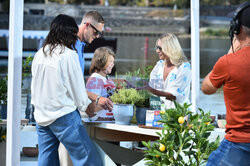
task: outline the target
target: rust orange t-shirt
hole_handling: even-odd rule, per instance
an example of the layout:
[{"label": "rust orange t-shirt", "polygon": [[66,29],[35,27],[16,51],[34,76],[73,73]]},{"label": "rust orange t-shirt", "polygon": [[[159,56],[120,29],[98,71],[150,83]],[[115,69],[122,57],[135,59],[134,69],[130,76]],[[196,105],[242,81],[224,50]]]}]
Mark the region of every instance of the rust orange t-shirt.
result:
[{"label": "rust orange t-shirt", "polygon": [[246,143],[250,143],[250,46],[243,48],[236,52],[231,54],[225,55],[218,60],[213,69],[210,75],[210,80],[214,87],[219,88],[223,85],[224,97],[226,108],[226,122],[227,120],[226,129],[226,133],[225,138],[230,141],[235,142]]}]

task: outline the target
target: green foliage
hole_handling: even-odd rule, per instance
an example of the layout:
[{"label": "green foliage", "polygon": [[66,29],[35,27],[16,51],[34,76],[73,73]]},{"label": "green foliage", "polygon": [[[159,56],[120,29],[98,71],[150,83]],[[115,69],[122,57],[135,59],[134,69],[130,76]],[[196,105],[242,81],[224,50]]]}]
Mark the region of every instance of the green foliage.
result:
[{"label": "green foliage", "polygon": [[228,36],[228,29],[214,29],[208,28],[206,31],[201,33],[201,35],[210,36]]},{"label": "green foliage", "polygon": [[145,86],[145,83],[149,82],[150,76],[150,74],[153,68],[153,66],[149,65],[151,66],[148,66],[142,69],[142,70],[139,68],[136,70],[132,72],[126,72],[125,75],[125,79],[131,83],[133,83],[136,87],[136,88],[140,87]]},{"label": "green foliage", "polygon": [[33,58],[31,53],[26,59],[27,60],[23,60],[22,63],[22,71],[23,69],[22,74],[22,78],[29,76],[31,73],[31,64],[33,60],[34,56]]},{"label": "green foliage", "polygon": [[149,100],[151,95],[150,94],[147,90],[138,90],[139,95],[140,97],[138,101],[134,103],[136,105],[134,106],[143,107],[149,107],[150,105],[150,104]]},{"label": "green foliage", "polygon": [[[0,104],[7,104],[7,92],[8,86],[7,88],[8,82],[7,83],[8,79],[8,76],[6,75],[5,77],[1,78],[0,79]],[[28,58],[27,56],[26,60],[23,60],[22,63],[22,78],[24,78],[30,75],[31,73],[31,63],[33,59],[32,55],[30,54]]]},{"label": "green foliage", "polygon": [[0,126],[0,142],[5,141],[6,141],[6,126]]},{"label": "green foliage", "polygon": [[[161,132],[157,133],[161,138],[154,143],[142,141],[143,145],[147,148],[145,156],[145,160],[147,160],[147,165],[167,165],[190,166],[198,166],[204,164],[207,160],[212,151],[216,150],[219,144],[219,135],[214,142],[209,142],[208,138],[213,130],[214,126],[210,124],[211,120],[209,117],[211,112],[207,113],[200,109],[200,114],[194,114],[187,108],[191,105],[185,103],[183,106],[175,102],[176,108],[174,109],[169,109],[160,113],[162,120],[159,121],[165,125]],[[183,124],[181,121],[178,122],[179,117],[186,119]],[[184,155],[187,158],[184,162]]]},{"label": "green foliage", "polygon": [[[128,82],[133,84],[135,87],[133,88],[138,88],[143,87],[149,82],[150,74],[153,68],[152,66],[147,66],[141,70],[140,68],[132,72],[129,72],[125,73],[125,78]],[[134,102],[135,105],[141,107],[149,107],[149,103],[150,93],[146,90],[138,90],[139,98],[138,100]]]},{"label": "green foliage", "polygon": [[140,96],[136,89],[128,89],[125,88],[121,89],[116,90],[116,92],[111,96],[111,100],[116,104],[133,104],[140,100]]},{"label": "green foliage", "polygon": [[2,78],[0,78],[0,104],[7,104],[7,76],[6,76]]}]

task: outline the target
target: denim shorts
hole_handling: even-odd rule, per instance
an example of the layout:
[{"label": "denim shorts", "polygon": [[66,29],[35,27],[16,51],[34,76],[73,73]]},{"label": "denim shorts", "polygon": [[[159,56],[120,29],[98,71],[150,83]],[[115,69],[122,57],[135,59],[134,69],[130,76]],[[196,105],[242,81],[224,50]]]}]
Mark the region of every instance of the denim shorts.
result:
[{"label": "denim shorts", "polygon": [[209,157],[206,166],[250,166],[250,143],[236,143],[229,141],[224,138],[217,150],[213,151]]}]

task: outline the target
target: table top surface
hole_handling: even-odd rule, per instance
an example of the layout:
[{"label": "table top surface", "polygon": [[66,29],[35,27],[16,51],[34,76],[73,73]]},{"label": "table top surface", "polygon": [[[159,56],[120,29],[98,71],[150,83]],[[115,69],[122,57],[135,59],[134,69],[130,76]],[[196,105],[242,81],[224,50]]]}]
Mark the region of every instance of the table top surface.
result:
[{"label": "table top surface", "polygon": [[132,133],[146,135],[159,137],[160,136],[156,134],[156,132],[160,132],[161,134],[161,130],[157,129],[151,129],[145,128],[141,128],[136,125],[130,124],[132,125],[121,125],[113,123],[86,123],[84,124],[88,126],[92,126],[94,127],[107,129],[120,131]]}]

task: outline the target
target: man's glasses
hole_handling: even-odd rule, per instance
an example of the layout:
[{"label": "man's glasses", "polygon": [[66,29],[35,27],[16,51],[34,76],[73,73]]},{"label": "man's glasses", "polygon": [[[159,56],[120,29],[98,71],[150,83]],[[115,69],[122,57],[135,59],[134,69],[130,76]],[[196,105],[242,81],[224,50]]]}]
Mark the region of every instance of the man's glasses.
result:
[{"label": "man's glasses", "polygon": [[162,51],[162,47],[157,45],[155,47],[156,52],[159,48],[160,51]]},{"label": "man's glasses", "polygon": [[91,23],[88,24],[95,30],[94,33],[96,36],[102,37],[103,36],[103,32],[98,31]]}]

